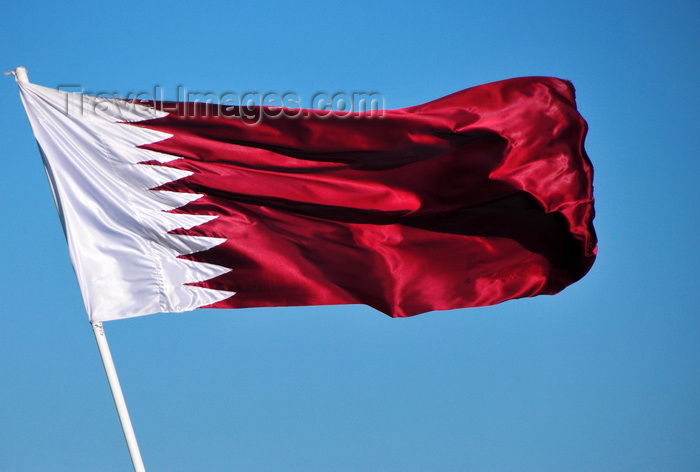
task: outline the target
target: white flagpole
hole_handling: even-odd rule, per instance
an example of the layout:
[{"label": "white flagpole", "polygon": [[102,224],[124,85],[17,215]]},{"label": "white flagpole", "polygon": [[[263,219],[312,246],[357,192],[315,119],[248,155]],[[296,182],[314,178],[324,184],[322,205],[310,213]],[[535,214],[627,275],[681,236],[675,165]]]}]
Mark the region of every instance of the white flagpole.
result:
[{"label": "white flagpole", "polygon": [[[145,472],[145,469],[128,412],[109,347],[104,331],[103,326],[101,322],[91,323],[100,354],[117,411],[135,472]],[[5,75],[13,75],[18,83],[29,83],[28,76],[25,67],[18,67],[13,71],[5,72]]]},{"label": "white flagpole", "polygon": [[114,401],[135,472],[146,472],[132,425],[111,354],[101,321],[91,323],[100,354],[108,380]]}]

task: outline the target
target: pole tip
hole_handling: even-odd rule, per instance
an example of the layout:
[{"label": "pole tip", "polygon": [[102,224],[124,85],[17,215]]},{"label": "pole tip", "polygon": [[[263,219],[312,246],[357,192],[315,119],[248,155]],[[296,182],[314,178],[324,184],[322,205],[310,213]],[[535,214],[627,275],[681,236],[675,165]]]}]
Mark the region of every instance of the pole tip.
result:
[{"label": "pole tip", "polygon": [[27,72],[25,67],[18,67],[13,71],[8,71],[3,74],[6,75],[13,75],[15,78],[16,82],[21,83],[28,83],[28,77]]}]

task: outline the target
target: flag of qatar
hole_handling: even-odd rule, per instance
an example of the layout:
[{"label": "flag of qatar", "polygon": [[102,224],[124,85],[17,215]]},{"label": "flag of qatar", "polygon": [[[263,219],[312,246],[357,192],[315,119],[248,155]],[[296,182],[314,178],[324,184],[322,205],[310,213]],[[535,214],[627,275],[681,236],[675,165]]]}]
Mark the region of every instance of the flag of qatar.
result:
[{"label": "flag of qatar", "polygon": [[20,81],[21,95],[41,152],[68,242],[70,254],[91,322],[163,312],[179,312],[202,307],[225,308],[346,304],[366,304],[396,318],[431,311],[496,304],[509,299],[557,293],[589,272],[597,250],[593,225],[592,166],[583,148],[587,125],[576,109],[573,86],[567,81],[545,77],[525,77],[481,85],[418,106],[375,113],[344,113],[259,107],[249,110],[223,105],[124,101],[72,94]]}]

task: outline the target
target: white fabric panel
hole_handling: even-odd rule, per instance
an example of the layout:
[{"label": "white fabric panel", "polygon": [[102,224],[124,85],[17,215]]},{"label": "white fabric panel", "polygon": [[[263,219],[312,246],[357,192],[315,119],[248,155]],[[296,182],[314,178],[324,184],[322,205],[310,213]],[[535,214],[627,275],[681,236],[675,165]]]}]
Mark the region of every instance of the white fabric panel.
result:
[{"label": "white fabric panel", "polygon": [[182,285],[205,280],[230,271],[224,267],[178,259],[178,255],[201,251],[222,243],[224,239],[166,234],[171,229],[188,228],[213,220],[214,216],[182,215],[165,212],[201,197],[201,195],[149,190],[191,174],[184,171],[137,163],[154,160],[164,163],[176,157],[136,147],[165,139],[171,135],[121,123],[157,118],[166,114],[134,103],[68,93],[20,81],[21,96],[40,149],[69,246],[70,255],[90,321],[105,321],[162,312],[179,312],[191,310],[230,297],[234,293]]}]

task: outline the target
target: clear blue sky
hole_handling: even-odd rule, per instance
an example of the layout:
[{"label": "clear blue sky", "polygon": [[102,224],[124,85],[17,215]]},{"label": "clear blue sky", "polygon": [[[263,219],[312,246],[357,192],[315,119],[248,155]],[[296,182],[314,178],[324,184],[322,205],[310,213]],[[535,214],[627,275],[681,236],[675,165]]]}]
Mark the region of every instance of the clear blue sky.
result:
[{"label": "clear blue sky", "polygon": [[[362,306],[291,309],[210,310],[109,322],[105,326],[148,471],[362,472],[461,471],[700,471],[700,308],[699,286],[700,8],[697,2],[467,2],[261,2],[243,1],[159,2],[11,2],[3,6],[0,27],[3,71],[26,65],[31,81],[49,87],[72,83],[93,91],[131,92],[161,86],[170,99],[179,84],[193,90],[294,92],[306,100],[318,92],[379,91],[390,109],[415,105],[473,85],[516,76],[551,75],[571,80],[577,88],[579,109],[591,125],[586,147],[594,164],[599,257],[589,275],[557,296],[507,302],[495,307],[432,313],[397,321]],[[4,228],[0,237],[0,470],[10,472],[126,471],[130,462],[39,157],[14,81],[7,77],[0,87],[0,182]]]}]

